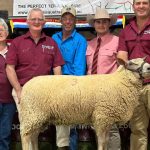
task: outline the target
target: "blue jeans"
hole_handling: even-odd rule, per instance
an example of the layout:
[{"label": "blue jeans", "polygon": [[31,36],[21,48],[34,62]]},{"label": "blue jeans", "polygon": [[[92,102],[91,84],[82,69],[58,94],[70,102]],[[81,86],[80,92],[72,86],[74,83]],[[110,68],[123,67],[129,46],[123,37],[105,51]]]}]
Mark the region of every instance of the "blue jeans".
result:
[{"label": "blue jeans", "polygon": [[9,150],[10,148],[9,149],[10,144],[11,134],[12,125],[13,117],[15,113],[16,109],[16,107],[15,103],[0,103],[0,150]]},{"label": "blue jeans", "polygon": [[71,128],[70,131],[70,150],[78,150],[78,134],[76,130],[76,128]]}]

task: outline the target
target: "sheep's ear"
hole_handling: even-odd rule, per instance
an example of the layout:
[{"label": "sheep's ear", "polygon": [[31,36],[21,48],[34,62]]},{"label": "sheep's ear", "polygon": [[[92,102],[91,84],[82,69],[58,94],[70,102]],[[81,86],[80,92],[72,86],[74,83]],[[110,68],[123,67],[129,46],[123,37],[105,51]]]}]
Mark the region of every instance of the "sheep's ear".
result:
[{"label": "sheep's ear", "polygon": [[123,65],[125,68],[127,63],[122,59],[120,58],[117,58],[117,61],[119,65]]}]

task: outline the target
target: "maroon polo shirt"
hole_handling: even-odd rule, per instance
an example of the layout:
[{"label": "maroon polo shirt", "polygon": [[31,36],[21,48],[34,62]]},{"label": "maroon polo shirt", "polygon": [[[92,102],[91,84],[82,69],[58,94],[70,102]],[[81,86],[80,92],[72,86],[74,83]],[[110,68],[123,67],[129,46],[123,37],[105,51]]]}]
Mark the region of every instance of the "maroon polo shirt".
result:
[{"label": "maroon polo shirt", "polygon": [[[148,21],[141,32],[139,32],[137,26],[136,22],[136,18],[132,18],[132,19],[128,25],[120,32],[119,38],[119,42],[118,51],[124,51],[128,52],[128,59],[141,58],[147,56],[146,60],[149,64],[150,62],[150,20]],[[145,81],[148,82],[150,82],[150,80]]]},{"label": "maroon polo shirt", "polygon": [[6,71],[5,72],[6,61],[4,57],[0,54],[0,103],[10,103],[15,101],[13,101],[12,92],[12,87],[9,82],[7,78]]},{"label": "maroon polo shirt", "polygon": [[26,34],[16,38],[12,41],[6,58],[6,63],[11,65],[15,65],[15,69],[17,74],[18,79],[21,85],[24,85],[27,81],[36,76],[43,75],[49,75],[52,68],[63,65],[64,63],[64,61],[56,43],[55,42],[52,38],[47,36],[43,33],[42,34],[40,39],[38,43],[36,44],[32,38],[30,32],[26,33]]}]

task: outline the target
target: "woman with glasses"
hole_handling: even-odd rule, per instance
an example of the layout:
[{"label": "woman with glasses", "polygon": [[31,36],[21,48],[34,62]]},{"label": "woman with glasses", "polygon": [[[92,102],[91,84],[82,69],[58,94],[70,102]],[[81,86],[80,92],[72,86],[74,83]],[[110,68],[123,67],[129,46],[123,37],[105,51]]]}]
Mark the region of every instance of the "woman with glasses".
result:
[{"label": "woman with glasses", "polygon": [[11,133],[12,123],[13,118],[16,108],[13,98],[11,92],[12,94],[12,88],[7,78],[6,71],[5,72],[6,59],[6,55],[8,51],[8,47],[6,41],[6,39],[9,33],[8,31],[8,27],[5,21],[1,18],[0,19],[0,150],[9,150],[10,148]]}]

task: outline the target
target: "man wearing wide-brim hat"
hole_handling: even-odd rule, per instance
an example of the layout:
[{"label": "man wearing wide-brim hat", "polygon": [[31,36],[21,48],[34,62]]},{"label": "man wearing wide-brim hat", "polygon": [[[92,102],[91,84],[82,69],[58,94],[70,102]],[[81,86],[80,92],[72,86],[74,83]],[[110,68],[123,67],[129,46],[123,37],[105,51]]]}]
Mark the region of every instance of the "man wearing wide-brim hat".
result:
[{"label": "man wearing wide-brim hat", "polygon": [[[114,15],[109,15],[106,9],[102,9],[97,7],[96,10],[96,12],[94,16],[88,16],[87,19],[89,23],[95,30],[97,35],[95,38],[88,42],[88,45],[86,53],[87,67],[87,73],[88,75],[95,74],[108,74],[112,73],[116,70],[118,66],[116,60],[116,56],[118,45],[119,40],[117,36],[111,34],[109,30],[110,27],[114,24],[115,24],[117,17]],[[113,126],[109,133],[109,138],[108,149],[111,150],[120,150],[120,137],[119,130],[116,125],[113,125]]]},{"label": "man wearing wide-brim hat", "polygon": [[104,19],[109,19],[110,21],[110,26],[115,24],[117,20],[117,15],[114,14],[110,15],[109,14],[106,9],[101,8],[97,7],[96,10],[96,12],[94,16],[90,15],[87,16],[87,20],[89,24],[89,25],[94,26],[94,22],[95,20]]}]

